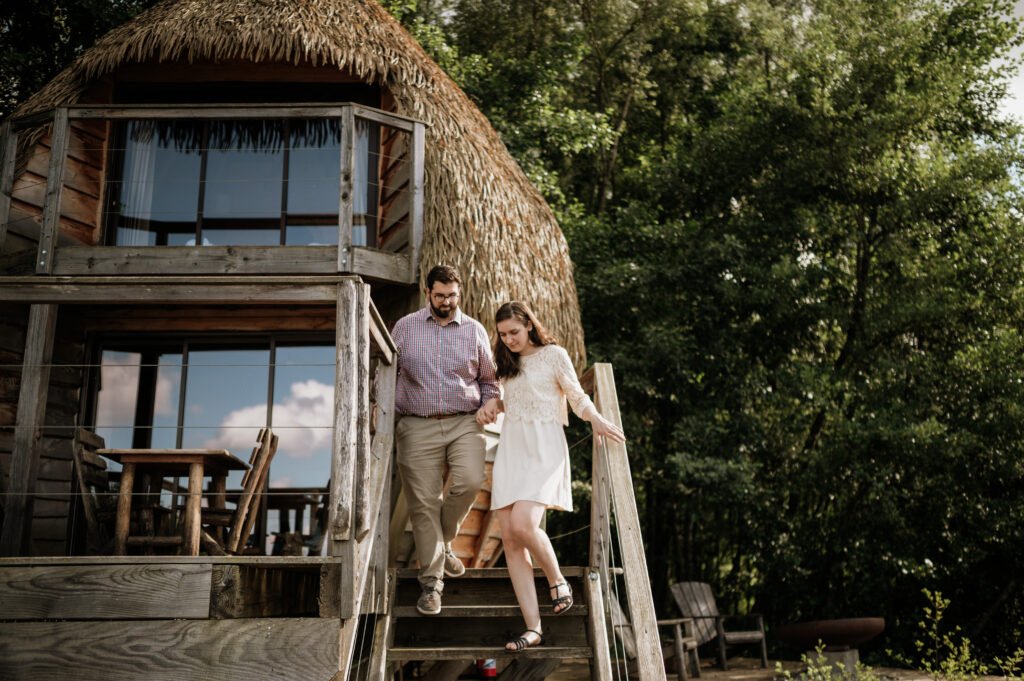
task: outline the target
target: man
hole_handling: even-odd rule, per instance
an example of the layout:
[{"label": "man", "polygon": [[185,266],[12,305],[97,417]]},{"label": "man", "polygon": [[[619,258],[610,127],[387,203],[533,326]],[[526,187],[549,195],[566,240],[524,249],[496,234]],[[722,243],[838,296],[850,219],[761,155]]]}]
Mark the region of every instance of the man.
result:
[{"label": "man", "polygon": [[[470,509],[484,478],[485,441],[482,426],[476,421],[476,412],[499,393],[487,333],[479,322],[460,312],[461,281],[456,268],[439,264],[428,273],[426,285],[427,306],[398,320],[391,334],[399,351],[395,404],[398,421],[395,428],[397,460],[412,524],[422,592],[416,610],[425,615],[439,615],[445,576],[460,576],[466,570],[449,545]],[[443,497],[443,473],[446,462],[450,470],[451,484]]]}]

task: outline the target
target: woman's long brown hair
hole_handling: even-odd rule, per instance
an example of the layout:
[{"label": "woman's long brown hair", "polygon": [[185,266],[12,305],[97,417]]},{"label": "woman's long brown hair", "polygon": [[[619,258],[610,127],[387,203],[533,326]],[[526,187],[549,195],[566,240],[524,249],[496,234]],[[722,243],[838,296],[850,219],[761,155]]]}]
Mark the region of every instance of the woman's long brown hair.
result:
[{"label": "woman's long brown hair", "polygon": [[[541,346],[554,344],[558,341],[549,334],[537,319],[532,310],[524,303],[517,301],[510,301],[500,306],[495,314],[495,327],[500,322],[512,319],[519,321],[524,327],[531,327],[528,332],[529,339],[534,345]],[[496,340],[494,351],[498,379],[509,378],[519,375],[520,370],[519,363],[520,357],[518,353],[513,353],[501,340],[499,335]]]}]

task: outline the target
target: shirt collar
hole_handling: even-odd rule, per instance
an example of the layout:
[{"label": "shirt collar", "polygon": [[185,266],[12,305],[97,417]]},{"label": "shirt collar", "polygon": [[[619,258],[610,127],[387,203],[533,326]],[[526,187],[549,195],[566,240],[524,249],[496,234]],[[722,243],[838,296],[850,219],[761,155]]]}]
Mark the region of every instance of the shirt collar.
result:
[{"label": "shirt collar", "polygon": [[[432,314],[429,303],[422,309],[422,318],[426,321],[430,321],[437,323]],[[461,308],[457,308],[452,320],[455,323],[461,325],[463,322],[463,313]]]}]

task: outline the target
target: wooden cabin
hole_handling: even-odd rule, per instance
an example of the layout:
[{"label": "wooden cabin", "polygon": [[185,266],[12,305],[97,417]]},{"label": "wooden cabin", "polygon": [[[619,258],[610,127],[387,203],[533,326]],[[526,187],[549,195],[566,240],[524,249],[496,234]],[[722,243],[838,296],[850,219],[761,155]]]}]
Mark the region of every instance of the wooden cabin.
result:
[{"label": "wooden cabin", "polygon": [[[504,657],[499,644],[520,624],[506,575],[495,567],[501,544],[485,491],[455,550],[475,569],[445,590],[445,616],[434,622],[416,615],[401,495],[392,464],[396,351],[387,329],[400,315],[423,304],[421,275],[438,261],[456,264],[465,276],[463,309],[487,324],[497,303],[514,297],[530,300],[583,369],[585,354],[569,251],[551,212],[474,104],[374,0],[240,0],[230,3],[165,0],[107,35],[2,123],[0,144],[0,679],[383,679],[411,660],[437,660],[435,678],[477,657]],[[636,635],[641,678],[662,678],[661,658],[624,446],[595,449],[592,547],[588,565],[570,569],[582,606],[550,626],[552,644],[522,657],[548,667],[565,656],[590,659],[595,678],[610,678],[612,648],[604,597],[621,583]],[[611,366],[599,365],[586,373],[600,409],[618,419]]]}]

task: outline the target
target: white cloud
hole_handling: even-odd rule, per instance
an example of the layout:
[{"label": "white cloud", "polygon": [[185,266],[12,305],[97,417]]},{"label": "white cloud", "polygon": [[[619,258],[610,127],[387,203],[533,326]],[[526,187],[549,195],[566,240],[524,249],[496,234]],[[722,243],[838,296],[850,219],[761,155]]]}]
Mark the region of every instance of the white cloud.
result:
[{"label": "white cloud", "polygon": [[[314,380],[292,383],[289,395],[279,403],[275,403],[273,415],[274,431],[279,437],[278,454],[297,459],[307,459],[329,449],[332,437],[334,402],[334,391],[332,386]],[[250,450],[254,443],[260,426],[265,421],[266,404],[258,404],[233,411],[224,418],[217,435],[206,443],[203,447],[228,449],[237,453]]]}]

